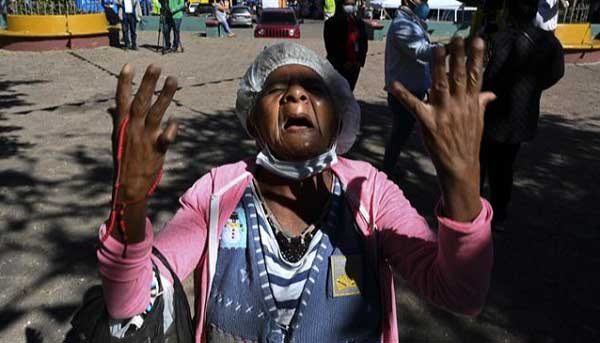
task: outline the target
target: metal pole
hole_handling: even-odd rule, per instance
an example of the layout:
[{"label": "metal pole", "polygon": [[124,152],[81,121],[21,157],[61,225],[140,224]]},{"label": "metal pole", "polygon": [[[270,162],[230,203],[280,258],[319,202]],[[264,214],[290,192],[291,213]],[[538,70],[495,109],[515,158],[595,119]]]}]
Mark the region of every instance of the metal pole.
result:
[{"label": "metal pole", "polygon": [[182,54],[184,52],[184,48],[181,35],[181,28],[179,31],[179,43]]},{"label": "metal pole", "polygon": [[[161,35],[162,31],[163,21],[164,20],[163,15],[163,11],[162,4],[160,4],[161,6],[161,8],[159,12],[159,24],[157,42],[157,46],[156,50],[158,53],[158,50],[162,48],[160,42]],[[162,51],[163,55],[165,52],[163,49]]]}]

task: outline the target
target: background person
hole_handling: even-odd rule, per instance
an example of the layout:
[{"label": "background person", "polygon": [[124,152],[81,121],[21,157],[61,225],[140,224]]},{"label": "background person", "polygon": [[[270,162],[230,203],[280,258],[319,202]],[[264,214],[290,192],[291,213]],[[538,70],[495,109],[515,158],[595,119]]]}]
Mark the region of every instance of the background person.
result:
[{"label": "background person", "polygon": [[335,15],[336,11],[336,0],[324,0],[323,13],[324,11],[324,20],[326,21]]},{"label": "background person", "polygon": [[357,8],[355,0],[340,0],[336,5],[336,13],[331,19],[326,21],[324,25],[324,41],[327,54],[327,58],[334,67],[348,82],[353,91],[357,81],[362,67],[364,66],[368,49],[368,39],[365,24],[361,18],[357,16]]},{"label": "background person", "polygon": [[568,8],[569,6],[569,2],[564,0],[539,0],[538,7],[538,11],[536,15],[535,22],[536,26],[544,30],[554,32],[556,29],[558,24],[559,8],[559,3],[563,5],[563,7]]},{"label": "background person", "polygon": [[446,66],[446,49],[440,48],[435,51],[435,80],[439,87],[432,91],[430,103],[423,103],[395,81],[389,90],[416,113],[422,125],[424,139],[436,168],[443,196],[437,214],[439,225],[437,236],[410,204],[398,187],[368,163],[340,157],[354,144],[360,127],[360,108],[346,82],[320,55],[298,44],[283,42],[262,51],[243,76],[237,94],[236,111],[242,125],[256,141],[258,154],[238,162],[214,168],[198,180],[180,199],[181,207],[155,238],[148,215],[147,200],[162,171],[167,147],[175,139],[177,124],[171,121],[162,131],[161,120],[178,87],[175,79],[169,76],[154,105],[151,100],[161,73],[157,66],[149,66],[134,99],[131,94],[134,74],[130,64],[122,68],[117,87],[117,107],[114,119],[114,146],[119,154],[114,202],[117,227],[99,229],[103,239],[97,252],[108,313],[115,320],[110,332],[118,333],[132,321],[139,323],[152,300],[151,285],[161,277],[165,304],[169,304],[170,275],[159,260],[154,260],[160,272],[153,272],[150,250],[154,244],[182,280],[193,274],[196,279],[196,342],[251,341],[339,342],[343,341],[392,342],[398,339],[393,272],[398,273],[434,304],[458,313],[475,315],[481,311],[489,286],[493,255],[490,227],[492,213],[489,204],[479,197],[479,150],[484,109],[494,94],[480,93],[484,46],[480,38],[472,41],[466,68],[464,42],[459,37],[450,44],[450,78]]},{"label": "background person", "polygon": [[116,0],[115,2],[118,8],[118,15],[122,25],[123,34],[125,46],[124,45],[125,50],[131,49],[133,50],[137,50],[137,37],[136,30],[137,22],[142,20],[142,14],[139,0]]},{"label": "background person", "polygon": [[499,32],[492,36],[491,45],[492,54],[485,72],[483,89],[497,94],[497,100],[489,105],[485,114],[485,127],[481,151],[481,189],[488,178],[490,194],[490,201],[494,210],[494,221],[499,224],[506,220],[513,182],[514,163],[522,143],[532,140],[536,133],[540,111],[540,102],[542,91],[550,87],[560,80],[564,74],[564,56],[562,46],[553,33],[536,27],[533,20],[536,16],[538,5],[537,0],[522,0],[509,3],[509,17],[511,21],[506,29]]},{"label": "background person", "polygon": [[214,2],[215,14],[215,15],[217,19],[222,25],[228,37],[235,37],[236,35],[231,30],[228,23],[227,18],[227,13],[228,7],[224,0],[219,0]]},{"label": "background person", "polygon": [[391,84],[395,81],[399,81],[414,95],[420,99],[424,99],[427,91],[431,86],[431,75],[430,66],[433,48],[439,45],[431,42],[427,30],[427,25],[425,21],[429,12],[427,0],[403,0],[404,5],[398,11],[389,29],[386,40],[385,55],[385,83],[388,90],[388,105],[393,115],[392,130],[385,148],[385,153],[383,165],[383,171],[391,177],[395,174],[397,160],[402,148],[410,136],[416,121],[414,117],[389,91]]},{"label": "background person", "polygon": [[[163,25],[164,42],[163,51],[164,53],[177,52],[181,45],[180,42],[180,29],[184,11],[185,9],[185,5],[184,0],[166,0],[162,3],[166,6],[163,7],[164,20]],[[173,44],[171,47],[171,31],[173,31]]]},{"label": "background person", "polygon": [[152,11],[152,0],[141,0],[141,2],[142,12],[143,16],[147,16],[151,15]]}]

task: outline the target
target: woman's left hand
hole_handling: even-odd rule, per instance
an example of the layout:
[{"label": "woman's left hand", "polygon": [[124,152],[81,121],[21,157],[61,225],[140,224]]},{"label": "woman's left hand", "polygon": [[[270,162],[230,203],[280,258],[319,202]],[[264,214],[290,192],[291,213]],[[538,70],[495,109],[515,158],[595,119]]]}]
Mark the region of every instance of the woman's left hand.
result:
[{"label": "woman's left hand", "polygon": [[483,79],[483,58],[486,44],[479,38],[471,39],[468,59],[465,55],[465,42],[461,37],[454,37],[448,47],[450,58],[450,71],[446,67],[446,48],[442,46],[434,48],[433,75],[433,84],[427,103],[420,100],[398,82],[394,82],[389,91],[418,118],[424,140],[436,169],[442,191],[444,215],[455,220],[465,222],[472,221],[481,211],[479,184],[480,176],[479,154],[483,130],[483,117],[487,104],[495,99],[495,94],[488,92],[480,93]]}]

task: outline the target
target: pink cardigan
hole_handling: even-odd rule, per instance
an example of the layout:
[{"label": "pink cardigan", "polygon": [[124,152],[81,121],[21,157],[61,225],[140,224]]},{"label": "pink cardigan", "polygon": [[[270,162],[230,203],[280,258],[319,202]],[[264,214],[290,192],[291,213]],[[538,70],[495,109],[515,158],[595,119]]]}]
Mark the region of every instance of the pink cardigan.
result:
[{"label": "pink cardigan", "polygon": [[[398,273],[431,302],[450,311],[473,316],[480,312],[488,291],[493,257],[490,227],[492,212],[490,205],[482,199],[482,211],[472,223],[460,223],[438,216],[439,230],[437,236],[431,231],[426,222],[410,204],[398,187],[368,163],[340,158],[331,168],[343,185],[345,197],[355,216],[355,220],[365,237],[368,253],[378,256],[379,266],[374,272],[380,279],[384,317],[382,337],[383,342],[398,342],[395,292],[392,271]],[[241,161],[216,168],[201,178],[180,198],[181,208],[154,239],[149,220],[146,229],[146,239],[141,243],[129,245],[126,258],[122,257],[123,245],[112,238],[107,239],[97,252],[108,310],[113,318],[128,318],[144,311],[149,301],[151,276],[151,248],[153,244],[165,255],[182,281],[194,272],[196,288],[196,342],[206,342],[204,327],[206,304],[216,264],[220,232],[252,179],[255,166],[252,161]],[[156,261],[163,276],[170,275],[160,263]]]}]

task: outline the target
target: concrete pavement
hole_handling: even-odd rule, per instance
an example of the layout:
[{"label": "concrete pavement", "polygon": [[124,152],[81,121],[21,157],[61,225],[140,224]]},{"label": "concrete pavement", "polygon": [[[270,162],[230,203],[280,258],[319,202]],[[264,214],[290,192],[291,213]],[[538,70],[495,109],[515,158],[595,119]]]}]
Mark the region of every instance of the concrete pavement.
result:
[{"label": "concrete pavement", "polygon": [[[155,62],[163,67],[163,75],[178,76],[180,87],[168,115],[179,119],[184,128],[168,155],[163,182],[153,198],[150,211],[156,230],[175,212],[178,196],[211,167],[243,158],[255,152],[253,142],[245,136],[233,111],[238,80],[258,52],[276,40],[256,40],[245,36],[250,30],[234,39],[207,39],[192,33],[183,33],[186,53],[161,56],[150,49],[157,36],[150,32],[141,32],[139,52],[126,52],[112,48],[68,52],[22,53],[0,52],[0,342],[61,342],[69,328],[69,321],[85,290],[99,281],[94,253],[97,227],[108,215],[111,184],[110,119],[106,111],[113,103],[117,75],[124,62],[136,65],[138,85],[145,66]],[[600,66],[567,66],[565,78],[543,96],[539,136],[524,147],[517,163],[516,186],[508,227],[513,232],[495,237],[496,260],[489,302],[480,318],[474,320],[442,313],[412,293],[400,280],[397,293],[401,342],[589,342],[600,340],[597,321],[600,310],[598,273],[600,233],[598,205],[600,184]],[[373,42],[355,92],[363,110],[362,135],[349,156],[381,165],[384,144],[391,124],[383,90],[383,42]],[[408,177],[399,184],[415,207],[430,220],[439,195],[435,172],[416,133],[399,162],[408,169]],[[325,54],[318,24],[306,23],[300,43]]]}]

